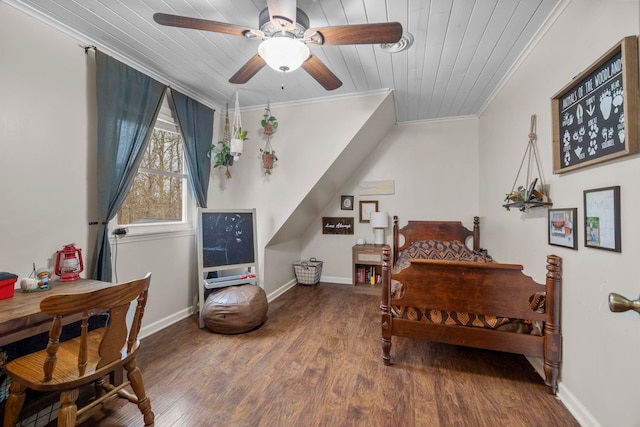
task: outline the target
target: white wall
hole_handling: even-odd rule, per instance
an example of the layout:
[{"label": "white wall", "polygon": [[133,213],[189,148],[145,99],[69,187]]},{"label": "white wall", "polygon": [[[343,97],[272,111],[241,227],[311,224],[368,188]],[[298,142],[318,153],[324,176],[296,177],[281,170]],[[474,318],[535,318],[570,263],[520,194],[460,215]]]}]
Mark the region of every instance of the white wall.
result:
[{"label": "white wall", "polygon": [[[551,173],[551,140],[550,97],[624,36],[638,33],[638,0],[582,0],[570,2],[491,102],[478,119],[402,124],[390,133],[346,183],[335,188],[329,203],[320,204],[308,215],[343,215],[339,207],[340,194],[356,194],[357,183],[365,180],[394,179],[396,195],[366,197],[379,200],[381,209],[400,216],[402,222],[411,219],[459,219],[470,227],[472,215],[481,214],[483,244],[499,261],[523,263],[526,271],[540,281],[544,276],[544,256],[554,251],[564,258],[563,318],[564,356],[559,395],[584,425],[638,426],[640,422],[636,388],[640,374],[635,367],[640,347],[637,313],[611,314],[605,301],[610,291],[636,298],[638,287],[633,264],[640,257],[639,226],[632,213],[639,207],[634,194],[640,173],[638,155],[557,176]],[[95,229],[87,224],[94,216],[95,103],[92,63],[75,40],[0,2],[0,188],[0,234],[3,243],[0,255],[0,270],[27,276],[33,263],[52,266],[52,255],[66,243],[75,242],[90,260]],[[276,134],[273,143],[280,160],[271,177],[262,176],[257,153],[264,141],[253,139],[229,182],[220,173],[211,177],[209,206],[251,207],[259,200],[265,237],[277,230],[301,200],[288,198],[290,193],[303,194],[341,151],[332,143],[346,145],[372,110],[354,101],[274,113],[287,131],[298,133],[297,145]],[[622,254],[581,247],[576,251],[546,245],[546,211],[506,212],[501,206],[504,193],[509,191],[527,142],[530,114],[538,114],[538,148],[555,207],[577,207],[582,216],[582,191],[613,184],[622,186]],[[170,239],[122,241],[118,248],[118,275],[121,281],[150,271],[154,273],[145,324],[156,328],[187,313],[194,299],[193,235]],[[291,258],[315,256],[325,261],[324,275],[350,281],[351,247],[359,235],[371,240],[371,232],[356,221],[355,236],[322,236],[318,220],[301,239],[276,246],[268,268],[276,282],[286,280]],[[243,123],[257,125],[261,110],[243,115]]]},{"label": "white wall", "polygon": [[[636,190],[640,177],[640,157],[636,155],[559,175],[552,174],[552,135],[550,99],[576,75],[588,67],[625,36],[639,34],[639,1],[582,0],[570,2],[548,29],[480,116],[480,209],[483,220],[483,242],[499,261],[523,263],[526,271],[539,281],[544,280],[546,255],[554,252],[563,258],[562,326],[563,338],[563,356],[559,396],[585,426],[640,426],[637,386],[640,379],[637,363],[640,352],[639,318],[636,313],[613,314],[608,310],[607,299],[609,292],[618,292],[635,299],[639,291],[636,266],[640,255],[640,226],[634,213],[640,208]],[[507,212],[501,205],[505,193],[509,192],[528,141],[531,114],[537,114],[538,147],[545,180],[549,185],[554,208],[578,208],[578,251],[547,245],[547,211],[541,208],[523,214],[514,210]],[[621,185],[621,208],[622,254],[583,247],[583,190]],[[626,92],[625,97],[639,95]]]},{"label": "white wall", "polygon": [[[0,255],[0,271],[8,271],[21,276],[29,276],[34,262],[39,267],[54,267],[56,251],[72,242],[82,249],[85,266],[83,277],[88,277],[91,267],[95,243],[96,226],[90,226],[88,222],[97,221],[95,193],[96,123],[95,74],[93,52],[86,56],[80,42],[5,4],[0,2],[0,138],[0,240],[2,244]],[[193,302],[194,259],[195,247],[193,233],[177,237],[135,241],[127,238],[119,240],[117,270],[119,281],[132,279],[151,271],[153,275],[150,295],[145,316],[142,334],[147,334],[189,313]]]},{"label": "white wall", "polygon": [[88,87],[93,81],[89,75],[85,53],[73,40],[39,23],[5,4],[0,4],[0,110],[0,238],[3,243],[0,259],[0,270],[12,272],[21,276],[28,276],[34,262],[37,268],[49,266],[53,271],[56,250],[72,242],[82,249],[85,261],[90,259],[88,220],[91,210],[87,181],[95,182],[94,172],[88,167],[89,146],[95,143],[95,129],[90,123],[94,116],[87,106],[96,102]]},{"label": "white wall", "polygon": [[[272,137],[271,144],[278,158],[271,175],[265,175],[261,167],[260,150],[265,146],[266,138],[261,134],[260,123],[265,110],[242,111],[242,125],[249,130],[249,140],[245,142],[243,155],[231,168],[232,178],[226,179],[224,169],[213,169],[208,195],[208,208],[231,209],[256,208],[260,281],[268,296],[281,292],[283,286],[290,285],[294,276],[293,265],[300,257],[298,240],[352,172],[353,164],[358,165],[364,157],[363,149],[353,150],[352,146],[360,142],[373,146],[384,136],[387,130],[378,121],[370,126],[381,131],[363,140],[362,129],[371,117],[381,109],[385,113],[380,122],[387,122],[390,128],[395,121],[393,98],[387,90],[358,96],[337,97],[292,105],[271,105],[271,114],[278,118],[279,127]],[[348,154],[351,150],[359,155]]]},{"label": "white wall", "polygon": [[[369,242],[373,242],[373,233],[368,223],[359,223],[358,206],[360,200],[378,200],[379,210],[390,214],[390,226],[386,231],[386,242],[392,244],[392,217],[397,214],[402,226],[409,220],[460,220],[471,229],[473,225],[473,217],[479,214],[478,184],[478,131],[476,118],[462,118],[448,120],[402,123],[390,131],[376,149],[372,151],[353,175],[334,196],[332,201],[319,213],[313,227],[304,235],[302,252],[303,258],[315,257],[323,261],[323,280],[352,284],[351,248],[359,236]],[[321,220],[322,216],[353,216],[355,225],[354,235],[322,235],[321,230]],[[393,180],[395,184],[395,195],[359,195],[359,184],[364,181],[375,181]],[[354,195],[355,209],[350,211],[340,209],[340,195]]]}]

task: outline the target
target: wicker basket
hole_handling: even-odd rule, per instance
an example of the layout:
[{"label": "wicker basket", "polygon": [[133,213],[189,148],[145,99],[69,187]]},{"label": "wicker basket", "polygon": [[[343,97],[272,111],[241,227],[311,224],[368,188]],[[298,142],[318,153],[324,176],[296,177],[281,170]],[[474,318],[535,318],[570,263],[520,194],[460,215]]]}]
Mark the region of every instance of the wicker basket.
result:
[{"label": "wicker basket", "polygon": [[308,260],[303,260],[299,262],[294,264],[294,269],[296,276],[298,284],[307,285],[313,285],[317,284],[320,280],[322,269],[323,262],[316,259],[316,258],[312,258]]}]

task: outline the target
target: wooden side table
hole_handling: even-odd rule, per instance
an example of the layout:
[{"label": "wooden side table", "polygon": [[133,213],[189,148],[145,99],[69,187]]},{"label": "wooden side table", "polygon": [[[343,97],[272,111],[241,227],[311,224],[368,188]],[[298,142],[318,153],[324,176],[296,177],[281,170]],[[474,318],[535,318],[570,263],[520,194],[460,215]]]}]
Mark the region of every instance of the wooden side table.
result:
[{"label": "wooden side table", "polygon": [[380,295],[381,291],[382,256],[383,248],[388,247],[388,245],[375,246],[377,245],[365,244],[367,245],[354,245],[352,249],[352,282],[354,287],[354,291],[371,294]]}]

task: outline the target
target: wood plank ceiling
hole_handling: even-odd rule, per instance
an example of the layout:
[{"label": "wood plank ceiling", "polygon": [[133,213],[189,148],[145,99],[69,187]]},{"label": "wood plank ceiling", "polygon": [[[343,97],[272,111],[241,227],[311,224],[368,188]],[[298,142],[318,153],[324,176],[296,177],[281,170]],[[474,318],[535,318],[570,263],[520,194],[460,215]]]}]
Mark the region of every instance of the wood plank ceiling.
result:
[{"label": "wood plank ceiling", "polygon": [[390,88],[396,91],[398,122],[470,115],[476,114],[560,0],[298,0],[296,5],[308,14],[311,27],[397,21],[416,39],[408,50],[390,54],[373,45],[311,46],[312,53],[322,60],[343,82],[342,88],[327,92],[302,69],[284,75],[266,66],[246,84],[235,85],[228,82],[229,78],[257,52],[258,42],[240,37],[201,31],[160,26],[151,19],[155,12],[182,15],[258,28],[258,14],[267,5],[265,0],[2,0],[74,36],[82,43],[96,47],[214,108],[219,108],[228,102],[232,109],[235,93],[239,90],[241,107],[264,107],[268,99],[273,104]]}]

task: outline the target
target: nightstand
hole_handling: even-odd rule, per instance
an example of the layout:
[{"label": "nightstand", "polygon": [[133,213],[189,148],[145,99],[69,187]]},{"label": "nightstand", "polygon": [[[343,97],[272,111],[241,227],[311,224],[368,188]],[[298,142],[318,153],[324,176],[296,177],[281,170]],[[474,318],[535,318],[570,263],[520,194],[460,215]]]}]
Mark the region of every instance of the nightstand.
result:
[{"label": "nightstand", "polygon": [[380,295],[382,286],[381,282],[382,272],[382,255],[383,249],[389,245],[378,246],[369,244],[364,245],[354,245],[352,249],[352,282],[354,287],[354,291],[378,295]]}]

